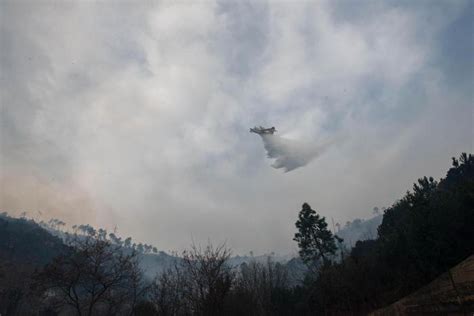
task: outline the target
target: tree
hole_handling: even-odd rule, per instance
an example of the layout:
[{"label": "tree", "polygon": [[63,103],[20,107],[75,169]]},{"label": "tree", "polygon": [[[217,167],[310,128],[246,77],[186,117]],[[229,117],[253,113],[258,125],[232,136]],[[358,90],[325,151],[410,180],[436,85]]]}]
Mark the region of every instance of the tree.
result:
[{"label": "tree", "polygon": [[182,263],[185,274],[185,295],[193,309],[195,314],[200,315],[222,315],[224,304],[224,299],[230,290],[234,276],[230,266],[227,263],[230,256],[230,250],[223,245],[215,247],[209,244],[203,249],[193,245],[190,250],[183,253]]},{"label": "tree", "polygon": [[73,236],[73,240],[69,243],[72,247],[70,252],[57,257],[35,276],[36,286],[40,293],[43,293],[45,299],[59,311],[67,314],[84,315],[116,315],[129,314],[132,310],[145,289],[141,271],[138,266],[138,260],[136,252],[125,253],[120,247],[113,245],[107,240],[96,238],[95,234],[87,236]]},{"label": "tree", "polygon": [[328,256],[334,255],[337,249],[333,234],[329,231],[324,217],[320,217],[314,210],[312,210],[309,204],[304,203],[298,217],[298,220],[295,225],[298,231],[295,235],[294,240],[298,243],[300,258],[308,265],[317,264],[322,258],[323,264],[328,262]]},{"label": "tree", "polygon": [[224,307],[225,300],[229,293],[234,279],[234,273],[228,264],[228,260],[230,256],[230,250],[223,245],[215,247],[209,244],[203,249],[194,245],[188,250],[184,251],[181,258],[175,264],[173,268],[169,269],[156,279],[152,285],[151,298],[159,315],[222,315]]},{"label": "tree", "polygon": [[379,252],[381,256],[397,273],[390,273],[402,283],[402,290],[407,293],[429,281],[452,266],[458,263],[474,252],[474,247],[472,241],[474,237],[474,193],[474,156],[463,153],[459,159],[453,158],[453,164],[446,177],[438,182],[431,177],[423,177],[414,184],[411,192],[407,192],[405,196],[391,207],[386,210],[382,223],[378,228],[379,238]]},{"label": "tree", "polygon": [[287,266],[280,263],[276,263],[272,261],[271,257],[267,257],[267,263],[258,262],[254,260],[240,265],[238,272],[228,304],[226,314],[239,315],[290,315],[293,301],[292,291],[290,286],[289,273]]},{"label": "tree", "polygon": [[156,277],[151,287],[150,295],[150,299],[159,316],[167,316],[189,314],[187,313],[190,308],[185,300],[184,293],[185,293],[184,288],[185,282],[183,269],[179,264],[175,264],[173,267],[169,268],[160,275]]},{"label": "tree", "polygon": [[[337,264],[323,266],[315,280],[311,280],[305,292],[311,295],[309,302],[310,309],[315,313],[339,315],[344,314],[367,314],[376,309],[391,303],[416,290],[474,253],[474,194],[474,155],[462,154],[459,159],[453,158],[453,165],[444,178],[437,181],[430,177],[423,177],[416,182],[411,190],[389,208],[383,209],[383,220],[378,229],[378,234],[375,240],[358,241],[349,256],[345,256],[344,260]],[[424,304],[438,308],[442,308],[438,300],[428,298]],[[462,313],[462,305],[451,304],[450,310]],[[351,226],[361,225],[362,220],[355,220]],[[427,292],[427,297],[432,295]]]}]

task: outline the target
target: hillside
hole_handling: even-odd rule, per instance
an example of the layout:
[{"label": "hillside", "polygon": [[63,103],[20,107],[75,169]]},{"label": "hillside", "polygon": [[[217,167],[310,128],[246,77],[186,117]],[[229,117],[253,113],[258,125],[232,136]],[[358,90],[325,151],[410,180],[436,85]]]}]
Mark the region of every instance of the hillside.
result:
[{"label": "hillside", "polygon": [[432,314],[437,314],[458,315],[474,312],[474,254],[468,258],[443,274],[427,285],[387,307],[376,311],[370,314],[374,316],[409,315]]},{"label": "hillside", "polygon": [[383,215],[378,215],[366,220],[360,219],[356,219],[351,222],[347,222],[345,226],[336,232],[338,236],[344,239],[344,243],[349,249],[353,247],[356,243],[358,241],[373,239],[377,238],[377,230],[380,224],[382,223]]},{"label": "hillside", "polygon": [[2,214],[0,217],[0,258],[4,260],[26,263],[40,266],[46,263],[63,251],[67,251],[67,247],[65,246],[60,238],[54,236],[32,220],[13,218]]},{"label": "hillside", "polygon": [[[39,224],[33,220],[22,218],[15,218],[8,216],[5,212],[0,215],[0,259],[17,263],[26,264],[31,264],[34,266],[40,267],[49,262],[62,252],[70,250],[64,243],[70,235],[52,225],[42,222]],[[114,234],[110,241],[119,245],[126,251],[130,251],[133,249],[139,253],[140,266],[147,278],[152,279],[174,265],[180,259],[163,251],[156,251],[152,253],[142,250],[144,248],[134,244],[128,245]],[[301,262],[290,256],[281,256],[270,254],[269,255],[247,256],[241,256],[237,255],[229,258],[228,263],[231,267],[238,268],[241,264],[253,262],[265,263],[269,260],[284,264],[291,262],[290,266],[292,271],[297,270],[295,274],[299,275],[305,268]],[[88,225],[81,225],[90,231],[99,232],[105,232],[101,229],[96,229]],[[59,220],[52,221],[58,222]]]}]

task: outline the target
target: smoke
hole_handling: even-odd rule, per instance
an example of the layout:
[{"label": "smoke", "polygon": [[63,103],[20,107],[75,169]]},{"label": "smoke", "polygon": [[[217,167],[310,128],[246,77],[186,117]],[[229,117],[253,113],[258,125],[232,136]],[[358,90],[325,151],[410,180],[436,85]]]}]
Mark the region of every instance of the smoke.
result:
[{"label": "smoke", "polygon": [[265,149],[267,152],[267,157],[271,159],[275,159],[272,165],[273,168],[282,169],[287,172],[306,165],[326,151],[334,142],[330,141],[320,144],[309,143],[288,139],[272,134],[264,134],[259,136],[261,136]]},{"label": "smoke", "polygon": [[97,225],[96,217],[96,205],[89,195],[83,189],[73,182],[65,179],[60,181],[54,181],[44,175],[40,174],[29,168],[22,170],[15,168],[4,168],[0,174],[0,212],[5,211],[14,216],[18,216],[24,212],[28,218],[34,218],[38,220],[45,220],[53,218],[58,218],[65,221],[69,224],[83,223],[86,221],[93,225]]}]

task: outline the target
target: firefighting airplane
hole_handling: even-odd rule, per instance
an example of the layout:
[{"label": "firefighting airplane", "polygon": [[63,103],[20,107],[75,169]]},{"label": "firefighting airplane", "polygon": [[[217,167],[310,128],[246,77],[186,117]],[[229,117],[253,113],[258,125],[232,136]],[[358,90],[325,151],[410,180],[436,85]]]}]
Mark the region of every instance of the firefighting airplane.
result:
[{"label": "firefighting airplane", "polygon": [[274,134],[276,131],[275,127],[267,128],[265,128],[261,126],[258,127],[250,128],[250,132],[252,133],[256,133],[260,135],[267,134]]}]

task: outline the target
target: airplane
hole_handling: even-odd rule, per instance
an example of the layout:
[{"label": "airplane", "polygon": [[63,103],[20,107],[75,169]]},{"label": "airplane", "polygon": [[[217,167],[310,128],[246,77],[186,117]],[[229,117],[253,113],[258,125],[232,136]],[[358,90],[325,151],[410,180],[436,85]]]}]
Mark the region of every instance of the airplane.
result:
[{"label": "airplane", "polygon": [[250,132],[256,133],[260,135],[267,134],[274,134],[276,131],[275,127],[267,128],[265,128],[261,126],[258,127],[250,128]]}]

